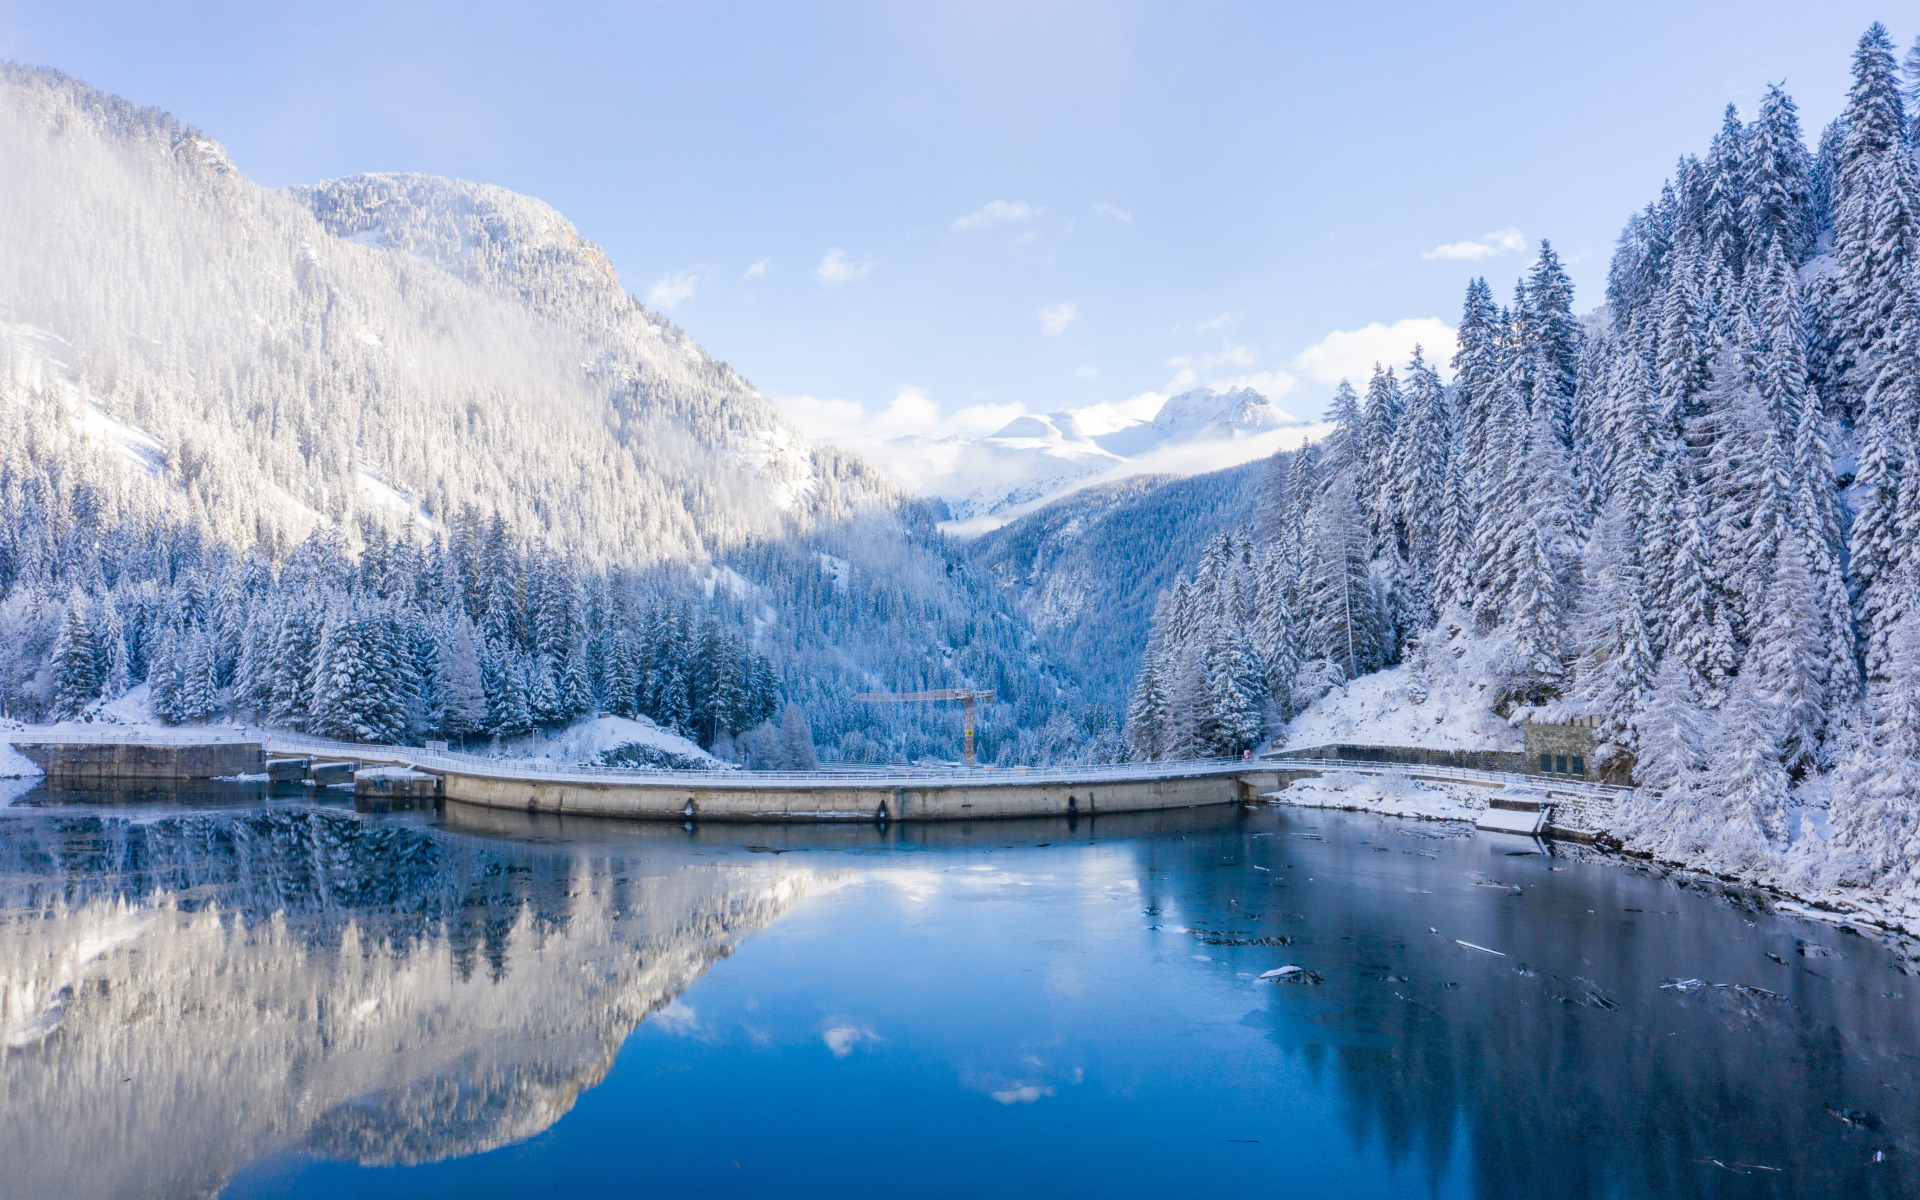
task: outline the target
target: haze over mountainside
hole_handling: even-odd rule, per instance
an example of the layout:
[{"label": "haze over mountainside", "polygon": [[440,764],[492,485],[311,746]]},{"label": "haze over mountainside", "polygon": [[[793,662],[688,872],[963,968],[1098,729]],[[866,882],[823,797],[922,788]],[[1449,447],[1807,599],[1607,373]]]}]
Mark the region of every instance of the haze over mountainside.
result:
[{"label": "haze over mountainside", "polygon": [[492,186],[418,176],[363,176],[276,193],[248,182],[206,134],[49,70],[5,64],[0,75],[0,589],[0,713],[74,716],[147,680],[162,720],[256,719],[368,740],[523,734],[563,726],[594,709],[639,718],[757,762],[734,741],[797,702],[801,733],[763,732],[762,748],[809,731],[824,755],[877,760],[953,753],[951,713],[854,705],[853,692],[976,685],[1002,696],[983,718],[983,753],[1019,754],[1020,728],[1083,718],[1075,684],[1033,653],[1031,633],[934,528],[933,513],[852,452],[808,442],[747,382],[620,288],[612,263],[548,205]]},{"label": "haze over mountainside", "polygon": [[889,440],[874,448],[875,457],[902,488],[944,501],[959,533],[979,533],[1074,489],[1135,475],[1197,473],[1266,457],[1324,434],[1326,427],[1290,416],[1252,388],[1219,391],[1203,386],[1169,397],[1150,420],[1133,419],[1108,404],[1017,418],[993,433],[979,438],[906,436]]},{"label": "haze over mountainside", "polygon": [[1184,478],[1143,474],[1084,488],[994,529],[965,545],[968,561],[1003,589],[1056,658],[1073,669],[1092,695],[1119,706],[1138,671],[1157,598],[1182,573],[1196,568],[1202,546],[1223,532],[1252,526],[1270,463],[1260,461]]}]

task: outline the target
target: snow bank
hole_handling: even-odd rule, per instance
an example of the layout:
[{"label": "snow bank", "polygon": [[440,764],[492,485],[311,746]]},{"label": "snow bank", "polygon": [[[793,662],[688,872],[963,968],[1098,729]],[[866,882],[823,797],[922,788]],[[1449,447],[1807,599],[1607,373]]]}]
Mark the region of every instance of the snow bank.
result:
[{"label": "snow bank", "polygon": [[5,807],[36,786],[43,775],[41,769],[9,743],[0,742],[0,807]]},{"label": "snow bank", "polygon": [[405,781],[434,779],[433,775],[400,765],[383,765],[375,767],[362,769],[355,772],[356,780],[388,780]]},{"label": "snow bank", "polygon": [[1333,769],[1318,778],[1299,779],[1286,788],[1268,795],[1271,800],[1292,806],[1374,812],[1382,815],[1437,820],[1474,821],[1486,806],[1486,789],[1415,779],[1396,774],[1371,775]]},{"label": "snow bank", "polygon": [[162,724],[152,711],[149,685],[142,683],[112,701],[97,701],[87,706],[77,718],[56,723],[53,728],[69,728],[103,724],[121,726],[161,726]]},{"label": "snow bank", "polygon": [[43,774],[42,770],[10,743],[0,742],[0,779],[38,778]]},{"label": "snow bank", "polygon": [[556,735],[511,745],[506,749],[523,751],[526,756],[567,764],[623,766],[652,766],[688,769],[722,769],[727,765],[699,747],[695,742],[661,728],[648,719],[602,716],[581,722]]},{"label": "snow bank", "polygon": [[1355,679],[1321,697],[1289,725],[1284,741],[1287,749],[1346,743],[1402,746],[1446,750],[1524,750],[1524,734],[1492,709],[1507,676],[1508,647],[1502,638],[1478,638],[1459,628],[1449,637],[1443,624],[1404,665]]}]

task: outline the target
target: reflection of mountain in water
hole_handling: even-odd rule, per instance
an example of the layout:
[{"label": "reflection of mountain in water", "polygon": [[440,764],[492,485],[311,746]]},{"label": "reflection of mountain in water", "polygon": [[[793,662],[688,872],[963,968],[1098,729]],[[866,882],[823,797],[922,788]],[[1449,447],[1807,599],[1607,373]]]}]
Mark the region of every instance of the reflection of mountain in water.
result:
[{"label": "reflection of mountain in water", "polygon": [[606,1073],[623,1038],[747,935],[776,919],[808,886],[810,874],[770,863],[651,866],[641,861],[467,839],[320,810],[288,809],[135,821],[90,817],[9,817],[0,847],[0,1163],[0,1194],[209,1195],[238,1167],[264,1154],[295,1150],[371,1163],[421,1162],[495,1147],[545,1130]]},{"label": "reflection of mountain in water", "polygon": [[[1755,912],[1736,894],[1641,877],[1617,864],[1530,878],[1524,894],[1473,885],[1476,869],[1498,864],[1484,842],[1384,832],[1381,822],[1315,814],[1326,842],[1298,838],[1142,843],[1147,906],[1179,914],[1205,947],[1286,938],[1273,961],[1305,964],[1326,976],[1319,987],[1276,987],[1264,996],[1273,1038],[1344,1093],[1347,1127],[1355,1146],[1378,1145],[1393,1162],[1415,1164],[1436,1189],[1463,1152],[1472,1194],[1485,1200],[1582,1200],[1595,1196],[1804,1195],[1911,1196],[1920,1107],[1913,1085],[1913,986],[1883,947]],[[1487,918],[1483,938],[1506,957],[1476,954],[1435,933]],[[1796,935],[1836,942],[1831,958],[1796,955]],[[1435,870],[1409,895],[1407,863],[1433,853]],[[1871,1129],[1842,1122],[1828,1107],[1872,1112]],[[1273,865],[1274,874],[1254,874],[1241,859]],[[1661,986],[1694,975],[1695,985]]]}]

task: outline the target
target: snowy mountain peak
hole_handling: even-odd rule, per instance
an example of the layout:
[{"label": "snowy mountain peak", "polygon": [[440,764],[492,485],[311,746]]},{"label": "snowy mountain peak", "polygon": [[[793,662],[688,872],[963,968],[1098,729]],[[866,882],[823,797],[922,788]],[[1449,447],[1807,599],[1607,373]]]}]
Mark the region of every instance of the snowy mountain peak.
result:
[{"label": "snowy mountain peak", "polygon": [[1153,419],[1153,426],[1167,431],[1198,432],[1211,429],[1230,435],[1253,433],[1304,423],[1275,407],[1265,395],[1251,388],[1239,388],[1221,392],[1203,386],[1168,398]]},{"label": "snowy mountain peak", "polygon": [[990,527],[1089,484],[1145,473],[1189,475],[1235,465],[1311,439],[1321,430],[1276,408],[1266,396],[1250,387],[1220,391],[1201,386],[1168,398],[1150,421],[1127,415],[1118,405],[1103,404],[1018,417],[988,435],[973,439],[904,437],[890,440],[872,452],[896,482],[916,492],[945,500],[960,532]]}]

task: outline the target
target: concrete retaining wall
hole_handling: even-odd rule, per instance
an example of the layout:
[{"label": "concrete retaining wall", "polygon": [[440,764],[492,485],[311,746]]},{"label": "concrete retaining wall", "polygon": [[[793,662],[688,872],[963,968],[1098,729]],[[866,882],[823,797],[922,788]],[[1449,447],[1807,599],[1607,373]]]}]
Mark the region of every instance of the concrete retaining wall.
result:
[{"label": "concrete retaining wall", "polygon": [[264,761],[262,745],[231,743],[198,746],[161,746],[35,743],[15,743],[15,748],[44,771],[49,785],[56,788],[88,788],[132,784],[166,784],[259,772]]},{"label": "concrete retaining wall", "polygon": [[1268,761],[1296,758],[1318,758],[1341,761],[1414,764],[1522,774],[1527,773],[1524,752],[1445,750],[1411,747],[1333,744],[1318,747],[1292,748],[1269,757]]}]

